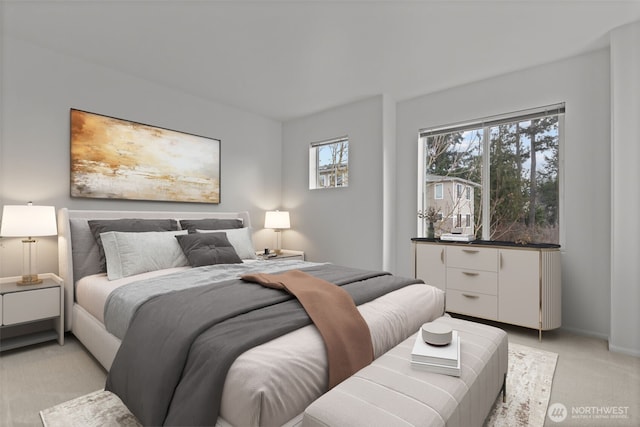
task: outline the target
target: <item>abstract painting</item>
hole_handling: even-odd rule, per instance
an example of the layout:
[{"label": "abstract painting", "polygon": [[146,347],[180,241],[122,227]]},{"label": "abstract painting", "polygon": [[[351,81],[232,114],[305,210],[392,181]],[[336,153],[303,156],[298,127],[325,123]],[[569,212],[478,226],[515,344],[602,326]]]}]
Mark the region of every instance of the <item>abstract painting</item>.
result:
[{"label": "abstract painting", "polygon": [[220,140],[170,130],[74,109],[71,109],[71,196],[75,197],[205,203],[220,203]]}]

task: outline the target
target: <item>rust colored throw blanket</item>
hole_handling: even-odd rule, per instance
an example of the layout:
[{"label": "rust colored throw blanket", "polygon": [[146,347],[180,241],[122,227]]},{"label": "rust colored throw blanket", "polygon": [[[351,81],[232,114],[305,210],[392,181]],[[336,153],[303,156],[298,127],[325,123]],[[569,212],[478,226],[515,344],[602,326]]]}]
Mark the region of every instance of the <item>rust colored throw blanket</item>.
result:
[{"label": "rust colored throw blanket", "polygon": [[351,296],[345,290],[338,286],[298,270],[293,270],[278,274],[267,274],[261,273],[242,275],[243,280],[257,283],[267,287],[285,290],[297,298],[319,331],[325,343],[328,358],[329,374],[329,388],[332,388],[362,368],[370,364],[373,359],[373,349],[370,332],[367,324],[358,310]]}]

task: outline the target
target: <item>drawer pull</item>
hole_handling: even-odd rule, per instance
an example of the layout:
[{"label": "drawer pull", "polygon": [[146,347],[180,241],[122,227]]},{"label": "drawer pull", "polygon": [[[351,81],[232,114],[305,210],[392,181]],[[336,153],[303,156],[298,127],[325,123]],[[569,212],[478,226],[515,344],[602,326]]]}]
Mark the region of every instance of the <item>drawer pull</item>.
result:
[{"label": "drawer pull", "polygon": [[444,247],[441,251],[441,256],[440,254],[441,261],[444,265]]},{"label": "drawer pull", "polygon": [[466,293],[462,293],[463,296],[467,298],[470,298],[475,299],[480,297],[477,295],[468,294]]},{"label": "drawer pull", "polygon": [[479,252],[479,250],[469,249],[462,249],[463,252],[471,254],[474,254]]},{"label": "drawer pull", "polygon": [[464,275],[471,276],[477,276],[480,274],[476,272],[470,272],[464,271],[462,272]]}]

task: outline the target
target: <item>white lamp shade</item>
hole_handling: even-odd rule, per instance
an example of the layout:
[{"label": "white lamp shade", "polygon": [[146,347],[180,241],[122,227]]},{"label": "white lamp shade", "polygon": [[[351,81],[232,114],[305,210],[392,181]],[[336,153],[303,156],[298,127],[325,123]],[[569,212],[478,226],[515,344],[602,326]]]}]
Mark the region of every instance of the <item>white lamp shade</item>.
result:
[{"label": "white lamp shade", "polygon": [[15,205],[5,205],[3,208],[2,220],[0,228],[0,236],[11,237],[28,237],[57,235],[55,208],[51,206]]},{"label": "white lamp shade", "polygon": [[265,215],[265,222],[264,227],[271,229],[290,229],[290,217],[288,211],[267,211]]}]

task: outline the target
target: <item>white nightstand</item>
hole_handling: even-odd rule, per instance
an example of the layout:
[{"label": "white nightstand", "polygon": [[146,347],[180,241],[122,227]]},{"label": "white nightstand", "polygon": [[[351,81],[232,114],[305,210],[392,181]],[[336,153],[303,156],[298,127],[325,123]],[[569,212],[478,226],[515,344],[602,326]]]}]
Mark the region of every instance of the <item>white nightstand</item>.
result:
[{"label": "white nightstand", "polygon": [[[39,274],[44,283],[36,285],[19,285],[15,284],[21,277],[9,277],[0,279],[0,351],[8,350],[45,341],[56,339],[60,345],[64,345],[64,291],[62,279],[56,275],[51,273]],[[47,320],[48,318],[52,324],[48,330],[32,332],[24,325]]]},{"label": "white nightstand", "polygon": [[259,259],[274,261],[289,260],[300,260],[305,261],[305,256],[303,251],[287,250],[283,249],[280,255],[273,256],[273,250],[271,256],[264,256],[264,252],[255,252]]}]

